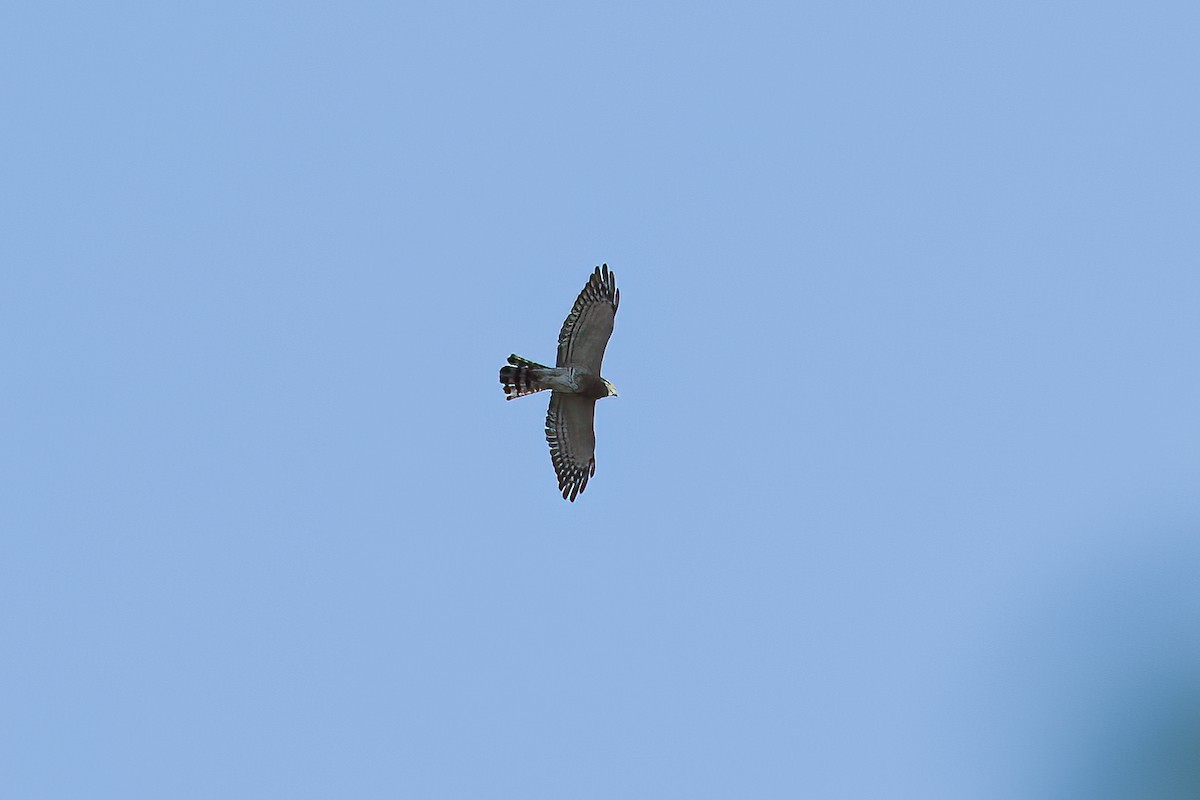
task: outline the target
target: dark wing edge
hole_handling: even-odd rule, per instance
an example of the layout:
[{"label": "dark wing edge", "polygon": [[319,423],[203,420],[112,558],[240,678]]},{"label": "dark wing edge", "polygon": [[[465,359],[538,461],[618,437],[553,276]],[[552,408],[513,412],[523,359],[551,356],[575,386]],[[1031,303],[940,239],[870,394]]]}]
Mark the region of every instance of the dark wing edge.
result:
[{"label": "dark wing edge", "polygon": [[615,274],[604,264],[596,268],[576,300],[560,331],[556,366],[581,366],[600,376],[601,364],[606,346],[611,335],[620,297],[615,281]]},{"label": "dark wing edge", "polygon": [[558,479],[559,489],[564,499],[574,502],[578,494],[583,492],[590,477],[595,474],[594,400],[572,395],[554,392],[551,398],[546,420],[546,436],[550,449],[552,463]]}]

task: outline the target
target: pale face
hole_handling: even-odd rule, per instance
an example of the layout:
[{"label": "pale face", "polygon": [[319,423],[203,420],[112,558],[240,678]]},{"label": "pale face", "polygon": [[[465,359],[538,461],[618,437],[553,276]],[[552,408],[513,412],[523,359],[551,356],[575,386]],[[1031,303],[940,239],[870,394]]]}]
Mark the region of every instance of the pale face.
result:
[{"label": "pale face", "polygon": [[617,391],[613,385],[607,380],[602,379],[605,386],[608,392],[608,396],[612,396],[614,397],[618,396]]}]

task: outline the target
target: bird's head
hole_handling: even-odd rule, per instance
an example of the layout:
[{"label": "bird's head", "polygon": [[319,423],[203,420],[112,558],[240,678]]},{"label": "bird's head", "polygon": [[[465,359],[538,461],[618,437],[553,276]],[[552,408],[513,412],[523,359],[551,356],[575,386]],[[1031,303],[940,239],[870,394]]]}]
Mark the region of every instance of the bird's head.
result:
[{"label": "bird's head", "polygon": [[607,396],[615,397],[619,395],[618,394],[616,389],[608,380],[602,379],[604,385],[607,391]]}]

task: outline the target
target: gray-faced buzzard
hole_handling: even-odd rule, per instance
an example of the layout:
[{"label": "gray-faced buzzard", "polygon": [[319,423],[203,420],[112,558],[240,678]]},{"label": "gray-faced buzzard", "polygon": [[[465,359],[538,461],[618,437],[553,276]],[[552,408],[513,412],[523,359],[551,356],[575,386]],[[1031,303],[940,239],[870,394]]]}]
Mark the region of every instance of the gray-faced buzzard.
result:
[{"label": "gray-faced buzzard", "polygon": [[508,400],[545,390],[552,391],[546,423],[546,436],[562,496],[573,502],[595,472],[594,412],[596,400],[617,395],[615,388],[601,376],[601,364],[613,327],[619,299],[614,275],[605,264],[596,268],[575,302],[560,331],[556,367],[549,367],[512,354],[508,359],[508,366],[501,367],[499,376]]}]

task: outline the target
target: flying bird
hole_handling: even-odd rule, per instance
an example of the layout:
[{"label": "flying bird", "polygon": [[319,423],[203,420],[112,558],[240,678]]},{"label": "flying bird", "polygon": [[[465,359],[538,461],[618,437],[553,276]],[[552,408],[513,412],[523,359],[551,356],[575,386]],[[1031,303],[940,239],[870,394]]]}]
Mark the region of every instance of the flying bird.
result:
[{"label": "flying bird", "polygon": [[595,269],[564,322],[559,335],[556,367],[549,367],[512,354],[507,358],[508,364],[500,369],[499,376],[508,400],[546,390],[552,391],[546,422],[546,436],[562,497],[573,502],[595,473],[594,409],[597,399],[617,396],[617,391],[609,381],[601,377],[601,365],[606,347],[613,330],[619,297],[614,275],[605,264]]}]

